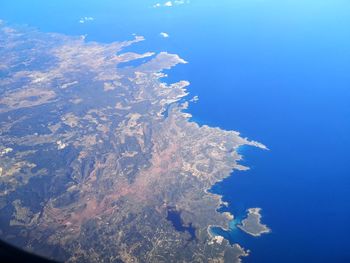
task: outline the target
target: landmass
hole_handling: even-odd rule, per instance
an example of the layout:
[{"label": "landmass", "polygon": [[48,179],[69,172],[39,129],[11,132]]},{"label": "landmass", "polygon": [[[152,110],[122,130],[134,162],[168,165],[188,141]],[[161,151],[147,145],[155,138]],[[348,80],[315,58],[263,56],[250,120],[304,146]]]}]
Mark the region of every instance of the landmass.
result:
[{"label": "landmass", "polygon": [[[241,157],[237,150],[242,144],[266,149],[265,145],[241,137],[239,133],[197,124],[191,120],[191,115],[185,111],[188,107],[187,80],[167,85],[163,80],[166,76],[162,71],[187,62],[177,55],[164,52],[139,54],[131,52],[122,53],[122,49],[145,39],[139,36],[128,41],[105,44],[85,41],[84,37],[75,37],[52,33],[43,33],[28,27],[11,27],[0,21],[0,234],[0,238],[27,250],[55,260],[69,262],[240,262],[242,257],[247,256],[247,251],[238,244],[230,245],[227,240],[212,236],[207,232],[211,224],[228,228],[230,217],[216,211],[221,203],[221,197],[207,191],[217,182],[230,175],[234,169],[245,169],[239,163]],[[141,65],[118,68],[119,64],[148,56],[148,60]]]},{"label": "landmass", "polygon": [[270,233],[271,231],[267,226],[261,223],[261,219],[262,217],[260,213],[261,212],[261,208],[250,208],[249,210],[248,208],[248,213],[247,218],[244,219],[241,223],[236,226],[240,228],[240,229],[249,234],[256,237],[260,236],[265,233]]}]

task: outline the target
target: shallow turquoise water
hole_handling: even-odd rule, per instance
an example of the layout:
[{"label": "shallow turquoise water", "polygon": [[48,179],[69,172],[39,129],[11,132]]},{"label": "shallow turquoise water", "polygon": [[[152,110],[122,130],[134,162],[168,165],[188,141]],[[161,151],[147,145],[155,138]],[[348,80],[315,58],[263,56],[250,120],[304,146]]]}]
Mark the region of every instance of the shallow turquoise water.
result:
[{"label": "shallow turquoise water", "polygon": [[[214,126],[241,131],[243,135],[266,144],[271,150],[266,152],[249,148],[243,149],[244,163],[253,168],[247,172],[238,172],[212,189],[223,196],[230,204],[228,209],[241,218],[248,207],[263,207],[263,222],[272,227],[272,233],[259,238],[251,237],[237,229],[228,236],[232,241],[241,243],[253,253],[244,262],[350,262],[349,242],[350,226],[350,159],[349,155],[350,141],[350,2],[343,0],[281,0],[224,0],[220,1],[192,0],[190,4],[168,8],[152,9],[154,2],[137,0],[119,1],[106,0],[98,1],[46,1],[42,0],[26,1],[14,0],[0,3],[0,18],[14,24],[28,24],[44,31],[59,32],[73,35],[88,34],[87,39],[106,42],[130,39],[133,33],[145,35],[146,41],[129,48],[136,51],[167,51],[179,54],[190,63],[178,67],[170,72],[169,82],[185,78],[191,82],[190,93],[200,97],[200,101],[190,107],[194,120]],[[92,16],[96,20],[82,24],[78,21],[83,16]],[[165,39],[160,37],[159,32],[168,32],[171,38]]]}]

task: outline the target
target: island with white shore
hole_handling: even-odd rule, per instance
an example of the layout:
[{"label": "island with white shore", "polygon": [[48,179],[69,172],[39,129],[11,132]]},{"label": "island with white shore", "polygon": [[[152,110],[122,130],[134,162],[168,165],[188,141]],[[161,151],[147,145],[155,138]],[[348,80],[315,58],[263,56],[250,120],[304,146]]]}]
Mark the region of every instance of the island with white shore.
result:
[{"label": "island with white shore", "polygon": [[261,235],[266,233],[270,233],[272,231],[266,225],[261,223],[261,217],[262,219],[261,212],[261,208],[252,208],[248,209],[248,214],[246,218],[240,224],[236,225],[243,231],[251,235],[256,237],[261,236]]}]

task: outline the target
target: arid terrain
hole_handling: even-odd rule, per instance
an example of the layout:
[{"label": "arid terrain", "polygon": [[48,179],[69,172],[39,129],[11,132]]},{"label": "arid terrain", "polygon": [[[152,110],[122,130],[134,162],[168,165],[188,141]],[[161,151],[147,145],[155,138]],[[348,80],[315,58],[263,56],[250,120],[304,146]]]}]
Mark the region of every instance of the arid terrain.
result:
[{"label": "arid terrain", "polygon": [[[122,53],[123,48],[145,39],[140,37],[124,42],[106,44],[86,42],[83,37],[72,37],[56,34],[42,33],[30,28],[12,28],[2,22],[0,28],[0,237],[23,248],[56,260],[71,262],[237,262],[248,253],[238,244],[230,245],[227,240],[212,236],[208,230],[211,225],[227,227],[232,216],[215,211],[222,204],[221,197],[208,192],[212,185],[226,177],[235,169],[247,169],[239,163],[241,157],[236,150],[243,145],[251,145],[265,149],[265,145],[240,137],[238,132],[198,125],[190,119],[191,115],[185,112],[189,103],[186,80],[171,84],[164,83],[166,76],[162,71],[187,62],[177,55],[164,52],[139,54],[130,52]],[[179,216],[183,228],[177,228],[169,218],[169,212]],[[123,66],[126,61],[143,60],[139,66]]]}]

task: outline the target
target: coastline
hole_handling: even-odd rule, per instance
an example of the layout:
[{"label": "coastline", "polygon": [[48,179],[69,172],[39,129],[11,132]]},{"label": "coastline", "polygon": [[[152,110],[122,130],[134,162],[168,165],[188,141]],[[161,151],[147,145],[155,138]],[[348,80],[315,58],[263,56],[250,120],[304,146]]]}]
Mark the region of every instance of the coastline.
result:
[{"label": "coastline", "polygon": [[[215,233],[215,228],[219,229],[224,232],[231,233],[237,229],[245,233],[255,237],[259,237],[263,234],[271,233],[271,229],[265,225],[260,223],[262,217],[260,213],[261,208],[249,208],[247,216],[236,222],[238,216],[229,211],[219,211],[220,208],[226,208],[229,206],[229,202],[223,201],[224,195],[212,191],[214,184],[211,188],[206,190],[206,192],[210,193],[217,197],[219,201],[217,207],[216,212],[221,214],[225,216],[228,220],[227,224],[223,225],[209,225],[207,230],[212,240],[215,241],[222,242],[222,240],[227,240],[232,246],[237,245],[241,246],[238,242],[231,240],[223,235],[219,233]],[[263,144],[255,141],[250,141],[249,142],[247,138],[243,138],[249,143],[242,144],[236,147],[234,150],[238,155],[237,162],[243,160],[243,154],[240,150],[248,146],[252,146],[261,149],[266,150],[270,149]],[[249,231],[246,227],[246,221],[248,216],[257,216],[256,222],[257,226],[263,228],[258,231]],[[229,175],[216,182],[215,184],[222,182],[226,179],[234,175],[235,170],[240,171],[246,171],[250,169],[249,167],[237,163],[235,167],[234,167]],[[235,228],[232,227],[232,222]]]}]

